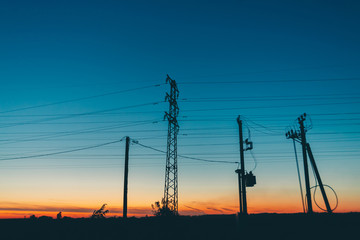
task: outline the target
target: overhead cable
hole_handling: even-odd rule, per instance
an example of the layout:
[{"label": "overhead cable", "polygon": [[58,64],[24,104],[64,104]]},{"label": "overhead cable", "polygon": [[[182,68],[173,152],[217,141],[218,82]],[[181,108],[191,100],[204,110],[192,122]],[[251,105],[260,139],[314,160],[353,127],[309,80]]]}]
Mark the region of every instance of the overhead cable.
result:
[{"label": "overhead cable", "polygon": [[[211,160],[199,158],[191,157],[183,155],[176,155],[179,157],[193,160],[206,162],[219,163],[236,164],[238,164],[238,162],[229,161],[225,161]],[[142,144],[135,140],[132,140],[133,143],[143,147],[146,148],[159,152],[166,154],[166,151],[161,150],[159,149],[153,148],[153,147]]]},{"label": "overhead cable", "polygon": [[104,143],[86,147],[79,148],[68,150],[55,152],[42,154],[32,155],[16,157],[6,158],[0,158],[0,161],[14,160],[25,159],[43,157],[57,155],[62,154],[69,153],[86,150],[100,147],[116,143],[123,141],[124,138],[122,138],[122,139],[114,141]]},{"label": "overhead cable", "polygon": [[118,94],[122,93],[135,91],[139,90],[146,89],[154,87],[158,87],[165,84],[155,84],[157,85],[152,85],[135,88],[117,91],[110,92],[96,95],[89,96],[85,97],[77,98],[66,100],[50,103],[32,106],[20,108],[9,110],[4,111],[0,112],[0,114],[14,112],[20,111],[37,108],[45,107],[62,104],[73,102],[81,101],[91,99],[98,98],[106,96]]}]

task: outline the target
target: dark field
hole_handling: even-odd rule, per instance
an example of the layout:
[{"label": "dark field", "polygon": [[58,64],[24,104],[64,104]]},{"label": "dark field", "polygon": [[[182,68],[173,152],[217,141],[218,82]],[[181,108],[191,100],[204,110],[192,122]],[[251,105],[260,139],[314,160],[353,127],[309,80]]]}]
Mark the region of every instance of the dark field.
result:
[{"label": "dark field", "polygon": [[0,220],[1,239],[56,239],[128,239],[246,239],[348,239],[359,239],[360,221],[360,213],[347,213],[345,214],[316,214],[309,216],[302,214],[261,214],[251,215],[237,219],[235,215],[198,216],[194,217],[182,216],[168,219],[151,217],[147,218],[130,218],[126,221],[120,218],[111,218],[99,220],[93,219],[64,219],[60,220],[46,219],[6,219]]}]

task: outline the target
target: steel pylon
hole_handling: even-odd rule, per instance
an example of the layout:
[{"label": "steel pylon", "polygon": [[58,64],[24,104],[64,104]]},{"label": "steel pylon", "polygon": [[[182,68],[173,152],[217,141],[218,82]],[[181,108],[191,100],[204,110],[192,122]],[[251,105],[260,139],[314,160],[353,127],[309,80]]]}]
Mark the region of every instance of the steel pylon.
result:
[{"label": "steel pylon", "polygon": [[179,131],[179,126],[177,121],[177,117],[179,113],[179,109],[178,107],[177,100],[179,96],[179,93],[176,82],[167,75],[166,83],[170,83],[170,94],[166,93],[165,101],[169,101],[169,111],[165,113],[164,119],[168,120],[167,150],[166,157],[166,166],[165,181],[164,196],[165,206],[169,209],[173,211],[177,216],[178,212],[178,177],[177,154],[177,135]]}]

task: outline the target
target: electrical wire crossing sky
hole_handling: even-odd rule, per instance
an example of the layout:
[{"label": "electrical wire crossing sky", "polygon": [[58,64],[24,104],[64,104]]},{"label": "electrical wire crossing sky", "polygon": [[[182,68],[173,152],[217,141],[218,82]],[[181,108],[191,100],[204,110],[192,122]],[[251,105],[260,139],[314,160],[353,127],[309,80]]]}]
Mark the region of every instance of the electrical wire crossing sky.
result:
[{"label": "electrical wire crossing sky", "polygon": [[[296,142],[297,164],[293,141],[286,139],[285,133],[290,129],[298,128],[297,118],[303,113],[307,113],[307,123],[313,127],[305,133],[318,168],[332,209],[337,205],[335,212],[359,212],[360,128],[360,34],[358,26],[360,22],[360,3],[356,1],[314,1],[308,2],[270,1],[138,1],[134,2],[112,1],[21,1],[2,1],[0,9],[0,26],[2,30],[0,41],[0,71],[1,77],[0,100],[0,218],[21,218],[33,215],[55,217],[58,212],[70,217],[88,217],[106,202],[110,216],[122,216],[125,143],[124,137],[130,136],[128,198],[128,216],[152,215],[152,204],[164,197],[164,186],[168,122],[163,117],[169,106],[165,99],[170,86],[165,82],[167,73],[176,81],[180,93],[177,102],[180,109],[178,117],[179,131],[177,136],[178,168],[178,210],[180,215],[231,214],[238,212],[239,206],[238,186],[236,170],[239,162],[239,135],[236,117],[241,116],[244,138],[253,142],[253,149],[245,152],[245,170],[255,174],[257,182],[255,186],[247,189],[247,207],[249,213],[295,213],[304,211],[299,184],[299,175],[304,188],[304,175],[300,144]],[[313,206],[315,213],[325,208],[319,189],[315,193],[317,182],[310,167],[309,171],[312,196],[320,207]]]}]

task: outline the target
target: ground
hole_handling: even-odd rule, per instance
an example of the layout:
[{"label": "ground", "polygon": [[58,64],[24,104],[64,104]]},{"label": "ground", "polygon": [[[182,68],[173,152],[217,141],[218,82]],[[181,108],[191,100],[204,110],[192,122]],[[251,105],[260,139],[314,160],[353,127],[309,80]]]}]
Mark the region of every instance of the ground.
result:
[{"label": "ground", "polygon": [[52,239],[56,240],[61,239],[88,239],[199,239],[317,239],[339,239],[356,238],[360,221],[360,213],[338,213],[336,214],[315,214],[312,216],[301,214],[256,214],[238,218],[234,215],[192,216],[184,216],[169,218],[146,217],[142,218],[130,218],[126,220],[119,218],[95,219],[66,219],[58,220],[46,218],[38,219],[4,219],[0,220],[1,239],[7,240],[18,239]]}]

